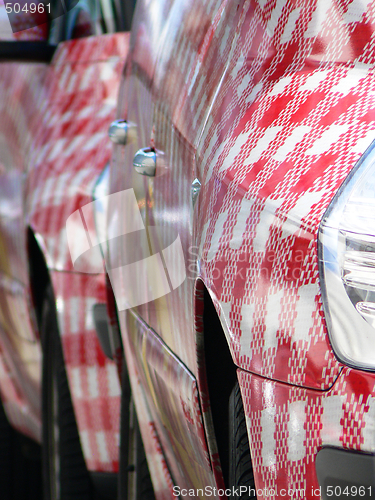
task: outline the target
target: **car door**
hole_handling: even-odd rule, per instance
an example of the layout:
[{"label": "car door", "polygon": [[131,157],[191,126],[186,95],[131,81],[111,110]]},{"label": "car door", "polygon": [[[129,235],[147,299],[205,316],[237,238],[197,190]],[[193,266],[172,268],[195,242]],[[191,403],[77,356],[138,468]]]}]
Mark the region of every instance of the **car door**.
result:
[{"label": "car door", "polygon": [[[143,317],[147,319],[147,297],[153,291],[148,289],[147,283],[136,278],[140,270],[134,264],[145,262],[153,256],[148,242],[147,227],[146,195],[148,187],[145,178],[137,174],[133,168],[133,159],[137,150],[152,147],[153,87],[153,77],[159,49],[166,32],[165,22],[173,0],[164,0],[157,3],[139,2],[134,16],[128,61],[125,67],[119,95],[117,127],[127,122],[129,128],[126,141],[114,144],[110,182],[110,194],[108,212],[108,238],[107,271],[116,297],[118,310],[124,310],[131,306]],[[112,196],[117,192],[119,196]]]},{"label": "car door", "polygon": [[155,109],[153,119],[155,134],[155,148],[157,152],[156,176],[148,179],[149,198],[147,203],[150,225],[157,228],[150,237],[155,252],[167,248],[179,237],[184,255],[179,254],[177,247],[170,251],[170,264],[171,292],[157,300],[148,302],[148,323],[195,374],[196,372],[196,353],[192,335],[194,314],[193,309],[194,281],[197,274],[194,243],[194,217],[201,179],[197,170],[195,157],[197,145],[207,124],[217,91],[224,77],[231,49],[241,2],[224,0],[219,2],[195,2],[193,6],[183,1],[178,1],[172,14],[179,29],[170,33],[157,68],[155,78]]}]

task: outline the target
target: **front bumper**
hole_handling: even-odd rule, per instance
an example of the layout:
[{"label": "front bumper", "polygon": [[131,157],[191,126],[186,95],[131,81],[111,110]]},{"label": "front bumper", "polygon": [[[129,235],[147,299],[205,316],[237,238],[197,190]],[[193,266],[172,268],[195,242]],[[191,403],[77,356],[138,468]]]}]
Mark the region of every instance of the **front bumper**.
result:
[{"label": "front bumper", "polygon": [[306,389],[267,379],[239,370],[238,374],[247,422],[256,485],[258,490],[263,490],[257,495],[265,498],[303,498],[316,500],[320,498],[320,486],[315,465],[318,453],[325,447],[375,454],[375,374],[363,372],[345,367],[341,372],[334,385],[327,391]]}]

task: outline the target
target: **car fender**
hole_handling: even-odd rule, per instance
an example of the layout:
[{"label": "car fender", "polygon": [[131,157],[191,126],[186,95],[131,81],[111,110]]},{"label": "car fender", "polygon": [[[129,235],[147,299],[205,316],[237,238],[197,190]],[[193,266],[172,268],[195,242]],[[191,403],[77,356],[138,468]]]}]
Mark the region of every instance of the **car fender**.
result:
[{"label": "car fender", "polygon": [[[231,63],[214,107],[198,148],[197,160],[202,186],[198,202],[196,225],[199,272],[216,306],[229,342],[235,364],[241,368],[272,379],[322,390],[328,389],[335,381],[341,366],[331,349],[324,317],[319,283],[317,237],[320,221],[336,191],[374,138],[374,102],[369,97],[373,83],[371,66],[361,62],[361,56],[353,61],[314,63],[308,59],[300,61],[300,71],[291,72],[287,65],[279,75],[276,62],[274,74],[266,71],[259,81],[249,79],[241,94],[228,91],[228,86],[234,85],[232,67],[248,64],[239,54]],[[238,116],[225,114],[224,109],[236,109]],[[241,99],[250,103],[246,106],[238,107]]]}]

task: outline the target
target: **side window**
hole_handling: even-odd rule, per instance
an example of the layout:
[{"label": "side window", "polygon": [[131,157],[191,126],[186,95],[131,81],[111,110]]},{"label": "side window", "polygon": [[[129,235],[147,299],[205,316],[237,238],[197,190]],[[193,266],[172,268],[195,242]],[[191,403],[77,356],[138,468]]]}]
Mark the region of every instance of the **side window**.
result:
[{"label": "side window", "polygon": [[68,0],[68,3],[63,0],[51,0],[53,12],[53,18],[50,35],[50,43],[55,44],[61,41],[108,33],[113,33],[119,31],[126,31],[130,29],[133,14],[136,0]]},{"label": "side window", "polygon": [[130,30],[136,0],[0,0],[0,41],[39,41],[48,40],[50,44],[55,45],[62,41],[89,36]]},{"label": "side window", "polygon": [[130,30],[136,0],[0,0],[0,58],[8,60],[28,60],[49,62],[57,45],[62,41],[85,37]]}]

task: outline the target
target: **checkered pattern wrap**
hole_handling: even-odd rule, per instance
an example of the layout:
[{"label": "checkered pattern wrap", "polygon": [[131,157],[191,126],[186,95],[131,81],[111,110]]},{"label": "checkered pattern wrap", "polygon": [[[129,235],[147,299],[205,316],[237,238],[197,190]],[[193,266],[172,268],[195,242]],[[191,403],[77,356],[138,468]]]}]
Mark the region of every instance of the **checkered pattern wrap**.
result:
[{"label": "checkered pattern wrap", "polygon": [[[243,1],[234,11],[231,2],[208,2],[203,6],[187,7],[182,0],[176,1],[165,24],[166,30],[161,40],[152,88],[155,107],[150,143],[159,151],[157,176],[149,184],[150,223],[161,228],[160,245],[170,240],[174,234],[180,234],[189,264],[196,257],[187,253],[198,247],[199,273],[215,301],[230,343],[234,359],[239,366],[271,378],[313,388],[328,389],[339,373],[339,366],[328,341],[318,279],[317,232],[321,218],[338,187],[375,136],[373,87],[374,73],[371,60],[373,5],[368,5],[366,13],[357,2],[324,4],[320,2]],[[193,295],[192,280],[186,280],[181,287],[164,298],[162,307],[168,311],[168,319],[163,325],[157,312],[160,306],[149,308],[148,322],[196,374],[195,343],[191,336],[193,315],[189,298]],[[191,230],[188,217],[177,215],[191,212],[190,187],[195,175],[203,182]],[[358,24],[368,27],[369,37],[356,37]],[[136,77],[145,82],[148,74],[137,64]],[[136,25],[132,37],[137,40],[141,28]],[[115,167],[116,189],[120,176]],[[194,279],[197,273],[188,270],[188,276]],[[172,212],[176,217],[164,217]]]},{"label": "checkered pattern wrap", "polygon": [[[61,44],[46,76],[47,86],[45,98],[41,104],[39,118],[41,126],[33,141],[29,163],[27,209],[32,227],[42,237],[47,263],[50,268],[70,271],[74,270],[68,247],[65,226],[68,217],[82,206],[92,201],[92,191],[98,176],[110,158],[111,148],[107,133],[109,124],[114,117],[119,81],[128,45],[128,34],[116,34],[77,40]],[[90,271],[90,254],[85,267]],[[95,230],[90,224],[89,231]]]},{"label": "checkered pattern wrap", "polygon": [[[341,416],[341,394],[347,377],[363,375],[343,369],[330,347],[322,306],[318,272],[317,236],[320,220],[341,183],[375,137],[374,78],[374,38],[375,3],[356,0],[321,1],[245,0],[238,2],[224,1],[190,2],[175,0],[170,11],[160,8],[163,27],[144,10],[144,26],[139,18],[133,27],[134,66],[129,88],[143,85],[144,103],[154,100],[148,111],[132,111],[133,101],[129,101],[129,117],[140,115],[152,132],[141,147],[154,146],[158,153],[156,178],[144,183],[150,223],[161,228],[158,250],[178,232],[186,252],[188,278],[183,285],[145,310],[145,319],[198,378],[202,392],[206,387],[199,378],[202,360],[196,360],[202,338],[201,311],[197,305],[194,316],[191,300],[194,278],[200,277],[209,291],[219,314],[237,366],[266,378],[242,372],[240,378],[247,416],[258,484],[275,485],[276,480],[295,489],[308,485],[317,485],[313,461],[319,442],[355,447],[361,445],[353,406],[364,408],[359,384],[348,392],[347,418]],[[190,187],[195,176],[203,183],[192,218]],[[280,401],[263,414],[268,387],[274,388]],[[148,69],[137,60],[138,52],[151,57]],[[149,41],[142,27],[150,24],[154,28]],[[304,421],[295,437],[292,432],[293,422]],[[120,183],[121,171],[114,165],[113,178]],[[202,399],[203,415],[209,404],[204,393]],[[252,397],[262,398],[253,409]],[[370,442],[370,422],[366,439]],[[150,39],[156,42],[149,51]]]},{"label": "checkered pattern wrap", "polygon": [[[209,118],[198,145],[198,168],[202,181],[197,218],[202,276],[214,298],[230,341],[234,358],[240,367],[271,378],[313,388],[328,389],[339,373],[339,365],[329,345],[323,313],[318,277],[317,234],[321,218],[333,196],[360,156],[375,137],[375,118],[373,49],[375,42],[372,27],[375,17],[375,4],[368,3],[366,13],[358,2],[243,2],[231,55]],[[356,36],[360,25],[366,36]]]},{"label": "checkered pattern wrap", "polygon": [[122,331],[127,331],[132,332],[133,338],[126,336],[123,337],[125,355],[133,399],[141,432],[150,474],[152,479],[153,487],[157,500],[166,500],[172,498],[174,483],[162,449],[161,442],[156,428],[155,421],[150,410],[149,401],[147,397],[147,386],[144,379],[144,372],[136,358],[140,351],[139,346],[133,342],[137,337],[137,332],[140,326],[135,321],[135,316],[129,314],[127,323],[125,323],[125,316],[120,314],[120,324]]},{"label": "checkered pattern wrap", "polygon": [[46,66],[41,64],[11,63],[1,62],[0,67],[0,266],[0,345],[1,354],[0,385],[1,397],[8,419],[13,427],[37,441],[41,442],[41,351],[30,292],[28,285],[29,274],[26,238],[22,206],[23,200],[23,175],[30,146],[30,139],[35,129],[36,117],[40,96],[38,91],[42,92]]},{"label": "checkered pattern wrap", "polygon": [[177,484],[182,488],[199,488],[202,484],[214,486],[209,457],[205,437],[196,381],[192,375],[177,357],[176,358],[155,333],[144,324],[133,312],[128,317],[127,329],[130,335],[124,338],[124,342],[130,347],[126,349],[127,359],[136,365],[139,378],[148,400],[150,413],[153,417],[152,421],[160,441],[173,477]]},{"label": "checkered pattern wrap", "polygon": [[[119,380],[115,363],[105,358],[98,343],[92,320],[92,307],[94,303],[105,302],[105,274],[89,275],[74,273],[66,238],[65,221],[74,211],[91,201],[94,183],[110,157],[110,146],[107,135],[109,123],[114,118],[118,86],[128,46],[128,34],[118,34],[72,41],[60,45],[46,76],[46,90],[38,112],[39,125],[32,139],[28,173],[26,206],[30,224],[38,237],[46,257],[47,265],[51,268],[59,318],[59,323],[68,378],[84,455],[89,469],[97,471],[116,471],[118,467],[118,443],[120,400]],[[86,270],[96,271],[87,255]],[[88,221],[89,231],[93,231],[92,221]]]},{"label": "checkered pattern wrap", "polygon": [[[133,73],[126,91],[139,85],[143,90],[140,109],[130,100],[128,117],[141,116],[140,126],[153,130],[140,147],[154,146],[158,154],[156,177],[145,183],[146,204],[151,223],[162,228],[160,247],[178,232],[185,249],[198,248],[198,271],[189,270],[191,280],[147,309],[145,319],[195,375],[198,371],[191,299],[193,295],[192,281],[198,276],[204,281],[218,310],[236,363],[240,367],[274,380],[254,379],[292,391],[284,404],[298,422],[301,408],[298,391],[321,397],[322,393],[311,389],[329,390],[339,376],[341,368],[329,344],[322,306],[318,275],[317,234],[320,220],[337,189],[375,136],[374,83],[374,35],[375,5],[354,0],[322,1],[245,0],[238,2],[210,0],[204,3],[175,0],[171,9],[149,12],[143,7],[146,20],[137,19],[133,31]],[[286,454],[294,464],[290,470],[293,485],[303,484],[311,470],[298,463],[303,455],[301,446],[288,443],[288,419],[286,412],[279,415],[277,435],[265,434],[252,439],[252,446],[263,448],[271,464],[265,474],[272,479],[274,454],[279,461]],[[191,226],[188,214],[192,213],[190,187],[195,176],[201,180],[202,185]],[[116,189],[126,189],[121,168],[114,166],[112,176]],[[274,417],[272,412],[264,415],[264,428]],[[149,66],[136,57],[140,53],[148,56]],[[261,430],[263,421],[258,419],[252,428]],[[150,38],[144,26],[153,26]],[[131,178],[131,153],[128,170]]]},{"label": "checkered pattern wrap", "polygon": [[38,337],[35,318],[29,311],[33,311],[28,290],[18,282],[0,272],[0,384],[1,400],[10,423],[14,428],[40,443],[41,439],[41,372],[40,368],[42,359],[41,345],[37,341]]},{"label": "checkered pattern wrap", "polygon": [[95,328],[93,316],[93,306],[97,303],[105,303],[106,297],[104,275],[85,275],[53,271],[51,274],[55,296],[64,357],[82,448],[88,469],[95,471],[108,471],[112,472],[118,470],[119,423],[121,391],[116,364],[105,356],[100,345]]},{"label": "checkered pattern wrap", "polygon": [[295,491],[293,495],[287,495],[288,498],[316,499],[311,489],[319,488],[315,470],[315,456],[320,447],[329,446],[374,453],[375,443],[373,430],[375,423],[375,385],[373,375],[348,368],[344,368],[331,390],[325,392],[315,391],[264,379],[239,370],[238,374],[244,406],[248,430],[256,487],[265,491],[274,490],[276,494],[269,493],[263,498],[272,499],[286,498],[281,492],[282,488]]},{"label": "checkered pattern wrap", "polygon": [[25,285],[28,283],[28,274],[26,244],[26,231],[24,231],[24,220],[22,207],[23,201],[23,192],[22,175],[26,169],[27,159],[30,153],[30,144],[38,123],[35,109],[39,109],[41,97],[44,89],[44,81],[46,73],[46,65],[41,64],[11,63],[2,62],[0,66],[0,146],[1,150],[0,161],[0,224],[1,228],[0,241],[0,272],[14,278]]},{"label": "checkered pattern wrap", "polygon": [[[30,392],[25,395],[25,391],[31,387],[20,387],[19,382],[14,376],[14,365],[9,362],[9,356],[2,347],[0,355],[0,378],[1,400],[9,423],[19,432],[33,439],[37,442],[41,442],[42,428],[41,423],[40,408],[36,409],[31,407],[29,402]],[[40,392],[36,394],[34,391],[33,398],[36,395],[38,402],[40,399]]]}]

